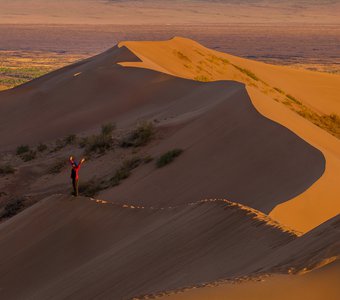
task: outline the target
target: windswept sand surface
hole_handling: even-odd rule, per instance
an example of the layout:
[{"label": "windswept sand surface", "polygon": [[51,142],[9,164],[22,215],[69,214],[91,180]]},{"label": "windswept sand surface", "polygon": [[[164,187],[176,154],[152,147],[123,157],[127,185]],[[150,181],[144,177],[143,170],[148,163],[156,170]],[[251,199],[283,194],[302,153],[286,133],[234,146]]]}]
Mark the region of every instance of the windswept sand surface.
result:
[{"label": "windswept sand surface", "polygon": [[[299,240],[294,234],[277,225],[261,213],[229,202],[219,201],[198,203],[174,208],[157,209],[129,207],[81,198],[76,199],[71,197],[56,195],[46,199],[1,225],[0,232],[1,271],[0,276],[1,295],[5,299],[94,299],[128,299],[136,296],[201,284],[225,278],[234,278],[262,272],[281,263],[281,255],[268,263],[267,257],[284,246]],[[299,259],[299,263],[315,256],[314,252],[306,250],[304,258]],[[328,238],[323,236],[320,240],[334,242],[339,238],[338,234]],[[312,243],[315,237],[311,235],[303,240],[303,246]],[[330,248],[324,242],[324,251]],[[297,262],[292,262],[289,267],[294,267]]]}]

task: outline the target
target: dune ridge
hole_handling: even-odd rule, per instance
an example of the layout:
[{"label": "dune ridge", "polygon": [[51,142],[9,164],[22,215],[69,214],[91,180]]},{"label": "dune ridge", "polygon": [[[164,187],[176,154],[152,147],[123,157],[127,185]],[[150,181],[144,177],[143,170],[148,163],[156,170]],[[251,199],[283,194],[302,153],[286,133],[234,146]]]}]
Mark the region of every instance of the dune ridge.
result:
[{"label": "dune ridge", "polygon": [[[54,195],[36,204],[4,223],[0,224],[0,242],[1,262],[0,283],[2,296],[8,299],[17,299],[25,295],[25,299],[58,299],[63,298],[82,299],[90,297],[127,299],[192,286],[199,286],[223,280],[241,280],[260,277],[273,272],[288,273],[293,267],[295,271],[302,270],[308,260],[321,261],[321,254],[315,256],[315,248],[323,246],[323,252],[330,254],[329,246],[338,237],[339,231],[329,231],[330,225],[338,228],[339,221],[324,226],[323,231],[328,232],[327,236],[319,238],[315,247],[305,247],[310,244],[315,245],[314,236],[320,235],[320,230],[299,238],[294,232],[283,229],[261,213],[243,206],[224,200],[205,200],[169,209],[153,208],[136,208],[126,205],[85,198],[75,198],[64,195]],[[285,261],[285,257],[295,257],[304,246],[304,253],[292,261]],[[284,252],[287,256],[282,256],[280,251]],[[333,252],[340,250],[333,247]],[[321,243],[326,240],[329,245]],[[289,251],[283,250],[287,246]]]},{"label": "dune ridge", "polygon": [[114,205],[122,208],[137,209],[143,209],[160,210],[173,209],[180,208],[184,206],[193,206],[204,203],[220,203],[222,207],[235,208],[245,212],[249,216],[255,220],[263,221],[268,225],[280,229],[281,231],[289,233],[295,236],[301,236],[302,233],[294,230],[284,225],[279,223],[272,219],[267,215],[257,210],[242,204],[230,201],[226,199],[205,199],[194,202],[189,203],[175,206],[161,207],[148,207],[136,205],[124,204],[121,205],[110,201],[91,198],[89,200],[94,202],[98,204],[103,204]]}]

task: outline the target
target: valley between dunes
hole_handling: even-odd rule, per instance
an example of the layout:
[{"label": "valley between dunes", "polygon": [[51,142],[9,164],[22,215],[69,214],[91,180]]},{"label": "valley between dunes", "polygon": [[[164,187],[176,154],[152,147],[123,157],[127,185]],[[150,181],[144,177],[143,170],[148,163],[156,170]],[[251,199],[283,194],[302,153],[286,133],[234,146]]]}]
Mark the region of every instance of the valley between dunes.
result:
[{"label": "valley between dunes", "polygon": [[[299,70],[252,61],[208,49],[192,40],[177,37],[168,41],[156,42],[123,42],[105,52],[50,73],[20,86],[0,93],[0,142],[1,162],[14,165],[14,172],[0,177],[2,211],[10,210],[3,204],[24,195],[17,214],[9,218],[3,216],[0,226],[0,297],[6,299],[148,299],[156,297],[167,299],[228,299],[268,299],[273,299],[272,294],[301,295],[295,290],[313,284],[308,294],[313,299],[323,299],[322,289],[327,288],[327,299],[334,299],[340,291],[335,279],[339,275],[340,233],[340,148],[338,119],[340,114],[340,76]],[[70,155],[89,157],[80,172],[81,179],[93,196],[76,198],[69,195],[69,170],[64,163]],[[129,145],[138,125],[147,122],[153,128],[152,138],[138,145]],[[30,151],[30,160],[15,154],[15,147],[28,144],[31,149],[38,149],[43,142],[47,149]],[[102,151],[90,150],[88,143],[108,138],[110,145]],[[178,150],[178,155],[161,167],[157,163],[170,150]],[[97,135],[99,127],[112,122],[117,126],[107,134]]]}]

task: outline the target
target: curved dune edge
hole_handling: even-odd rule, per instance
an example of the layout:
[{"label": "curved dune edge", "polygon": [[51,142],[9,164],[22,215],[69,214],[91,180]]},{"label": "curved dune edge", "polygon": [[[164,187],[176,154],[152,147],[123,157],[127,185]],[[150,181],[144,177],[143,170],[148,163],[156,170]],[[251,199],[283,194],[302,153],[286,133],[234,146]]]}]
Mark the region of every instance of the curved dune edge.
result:
[{"label": "curved dune edge", "polygon": [[[273,96],[263,88],[255,87],[251,81],[240,73],[230,68],[219,70],[212,61],[211,70],[212,80],[234,80],[246,83],[246,88],[255,107],[261,114],[291,130],[303,139],[321,151],[326,159],[326,170],[322,177],[304,193],[274,208],[269,215],[280,223],[301,232],[307,232],[340,213],[340,204],[338,200],[340,192],[340,141],[326,132],[290,110],[283,105],[274,101]],[[124,62],[119,64],[128,67],[136,67],[150,69],[180,77],[195,79],[196,72],[184,62],[189,60],[195,65],[202,55],[213,55],[226,59],[230,62],[253,72],[272,87],[277,87],[299,97],[303,103],[323,113],[340,112],[340,102],[337,95],[340,95],[340,76],[309,71],[297,70],[288,67],[274,66],[237,57],[208,49],[191,40],[182,38],[175,38],[169,41],[157,42],[121,42],[118,47],[125,46],[143,61],[141,62]]]},{"label": "curved dune edge", "polygon": [[93,198],[89,198],[89,200],[98,204],[102,204],[113,205],[123,208],[132,209],[140,209],[163,210],[168,210],[177,208],[182,208],[185,206],[193,206],[205,203],[215,203],[219,204],[223,207],[234,208],[246,212],[247,216],[253,219],[264,223],[268,226],[275,228],[287,233],[291,234],[295,236],[300,236],[303,234],[284,225],[279,223],[271,218],[267,215],[257,210],[242,204],[227,200],[228,199],[205,199],[183,205],[176,206],[172,207],[165,207],[159,208],[149,207],[134,205],[126,204],[120,205],[110,201],[97,199]]}]

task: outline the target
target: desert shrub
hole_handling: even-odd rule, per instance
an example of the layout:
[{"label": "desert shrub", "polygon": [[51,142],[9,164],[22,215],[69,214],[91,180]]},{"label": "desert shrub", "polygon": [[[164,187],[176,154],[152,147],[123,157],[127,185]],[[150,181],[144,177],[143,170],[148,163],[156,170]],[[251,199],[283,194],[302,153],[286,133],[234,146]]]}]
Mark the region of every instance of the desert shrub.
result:
[{"label": "desert shrub", "polygon": [[64,145],[64,146],[74,144],[76,142],[77,138],[78,137],[74,134],[71,134],[67,136],[63,139]]},{"label": "desert shrub", "polygon": [[85,148],[85,154],[89,155],[92,153],[96,153],[103,154],[107,151],[113,148],[113,138],[109,135],[105,135],[101,134],[99,135],[94,135],[86,139]]},{"label": "desert shrub", "polygon": [[50,167],[48,170],[48,173],[51,174],[56,174],[60,173],[65,166],[66,166],[66,162],[65,159],[57,159]]},{"label": "desert shrub", "polygon": [[311,110],[305,107],[304,108],[300,110],[296,110],[299,115],[310,121],[321,128],[327,131],[333,135],[338,138],[340,138],[340,118],[337,114],[323,115],[320,116]]},{"label": "desert shrub", "polygon": [[30,151],[21,155],[22,160],[25,162],[31,161],[32,160],[36,158],[36,152],[32,150],[30,150]]},{"label": "desert shrub", "polygon": [[143,158],[143,163],[147,164],[151,162],[151,160],[152,162],[154,158],[149,155],[147,155],[147,156]]},{"label": "desert shrub", "polygon": [[179,51],[174,50],[173,52],[179,59],[189,62],[191,62],[190,58],[186,56],[186,55]]},{"label": "desert shrub", "polygon": [[254,73],[247,69],[239,67],[239,66],[232,64],[235,68],[249,77],[255,80],[256,81],[260,81],[260,80]]},{"label": "desert shrub", "polygon": [[299,105],[303,104],[302,103],[294,97],[292,95],[288,94],[285,96],[290,100]]},{"label": "desert shrub", "polygon": [[12,200],[6,204],[2,213],[1,218],[9,218],[15,215],[21,211],[24,207],[24,199],[22,198],[21,198],[12,199]]},{"label": "desert shrub", "polygon": [[11,165],[7,164],[6,165],[0,166],[0,175],[6,175],[15,173],[15,170]]},{"label": "desert shrub", "polygon": [[218,57],[218,58],[221,62],[225,64],[229,64],[230,63],[229,60],[221,57]]},{"label": "desert shrub", "polygon": [[213,64],[218,65],[221,63],[219,62],[227,63],[224,61],[228,61],[227,62],[229,61],[223,59],[223,58],[218,57],[214,55],[209,55],[207,59],[207,61]]},{"label": "desert shrub", "polygon": [[95,196],[99,192],[104,189],[102,183],[94,179],[84,183],[80,183],[79,188],[79,193],[84,196],[91,197]]},{"label": "desert shrub", "polygon": [[86,146],[89,142],[89,137],[82,137],[79,141],[78,145],[79,145],[80,148],[85,148]]},{"label": "desert shrub", "polygon": [[54,152],[58,151],[65,147],[65,143],[64,139],[57,139],[55,143],[55,146],[53,150],[51,151]]},{"label": "desert shrub", "polygon": [[101,134],[97,135],[93,135],[89,137],[85,137],[80,140],[79,145],[81,148],[85,148],[85,154],[89,155],[92,153],[96,153],[103,154],[107,151],[113,148],[113,144],[114,140],[112,136],[112,134],[115,129],[115,124],[111,123],[106,124],[102,125],[101,130]]},{"label": "desert shrub", "polygon": [[159,168],[164,166],[170,163],[184,151],[181,149],[174,149],[172,150],[167,152],[160,157],[159,158],[156,162],[156,166]]},{"label": "desert shrub", "polygon": [[206,76],[202,75],[197,75],[199,76],[196,76],[195,75],[194,80],[204,82],[208,82],[209,80],[210,79]]},{"label": "desert shrub", "polygon": [[324,128],[325,127],[331,133],[335,136],[339,138],[340,138],[340,116],[334,113],[329,115],[324,115],[320,117],[320,120]]},{"label": "desert shrub", "polygon": [[114,131],[116,127],[114,123],[106,123],[108,124],[103,124],[101,127],[101,134],[104,135],[112,135],[112,134]]},{"label": "desert shrub", "polygon": [[57,139],[55,143],[55,147],[54,148],[51,152],[56,152],[62,149],[68,145],[72,145],[76,143],[77,139],[77,136],[75,134],[71,134],[61,139]]},{"label": "desert shrub", "polygon": [[30,151],[30,149],[28,145],[21,145],[17,147],[16,152],[17,155],[23,155],[21,154],[26,153]]},{"label": "desert shrub", "polygon": [[120,145],[123,147],[137,147],[146,145],[152,138],[155,130],[153,124],[149,122],[143,122],[131,133],[125,138],[121,141]]},{"label": "desert shrub", "polygon": [[37,147],[37,151],[39,152],[43,152],[48,149],[47,145],[40,143]]},{"label": "desert shrub", "polygon": [[274,87],[274,91],[275,90],[281,94],[285,94],[284,91],[283,91],[280,89],[276,87]]},{"label": "desert shrub", "polygon": [[135,157],[124,161],[120,168],[118,168],[114,175],[110,180],[111,186],[115,186],[120,184],[121,181],[127,178],[131,175],[131,171],[136,168],[141,164],[142,161],[143,160],[138,157]]}]

